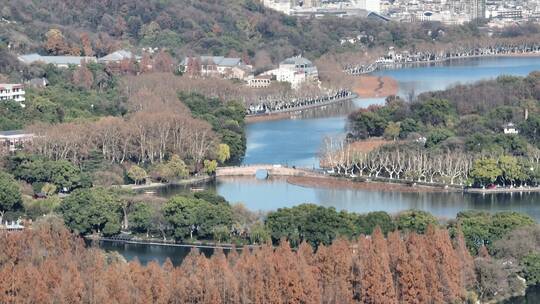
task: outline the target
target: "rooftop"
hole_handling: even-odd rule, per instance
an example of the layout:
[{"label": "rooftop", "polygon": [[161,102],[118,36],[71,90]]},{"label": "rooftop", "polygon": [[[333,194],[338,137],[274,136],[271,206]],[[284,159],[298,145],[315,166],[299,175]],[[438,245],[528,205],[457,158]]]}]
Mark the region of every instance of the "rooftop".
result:
[{"label": "rooftop", "polygon": [[80,65],[82,61],[95,61],[96,59],[95,57],[75,56],[42,56],[36,53],[32,53],[34,54],[21,55],[17,58],[21,61],[27,64],[31,64],[35,62],[42,62],[46,64],[65,65],[73,64],[74,65]]},{"label": "rooftop", "polygon": [[303,65],[310,66],[314,64],[309,60],[305,58],[300,56],[295,56],[297,57],[291,57],[286,59],[279,64],[296,65]]},{"label": "rooftop", "polygon": [[[200,56],[200,62],[203,64],[215,64],[213,65],[232,67],[241,65],[242,63],[242,59],[240,58],[229,58],[221,56]],[[187,58],[184,60],[182,64],[186,65],[187,63]]]},{"label": "rooftop", "polygon": [[140,59],[140,56],[135,56],[132,52],[125,50],[119,50],[98,59],[100,61],[120,61],[126,59]]}]

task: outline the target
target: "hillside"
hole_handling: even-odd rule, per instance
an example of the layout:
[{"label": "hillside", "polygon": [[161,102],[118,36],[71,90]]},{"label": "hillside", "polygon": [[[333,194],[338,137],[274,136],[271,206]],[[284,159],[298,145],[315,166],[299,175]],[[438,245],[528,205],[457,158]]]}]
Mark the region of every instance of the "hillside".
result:
[{"label": "hillside", "polygon": [[[212,53],[216,55],[243,55],[260,62],[281,60],[285,57],[300,53],[315,58],[325,53],[352,50],[363,47],[415,45],[419,43],[443,41],[453,41],[457,38],[470,38],[479,34],[475,26],[464,26],[447,28],[437,24],[411,24],[385,23],[370,18],[354,19],[327,18],[321,19],[300,19],[289,17],[265,8],[257,0],[204,0],[200,1],[180,0],[87,0],[22,0],[5,2],[1,11],[0,43],[11,46],[11,50],[18,53],[36,51],[42,53],[52,53],[43,46],[48,31],[54,28],[60,30],[65,40],[65,49],[52,51],[56,53],[84,53],[89,50],[99,56],[121,47],[166,47],[176,56],[194,53]],[[355,36],[363,34],[366,38],[360,46],[341,46],[339,38]]]}]

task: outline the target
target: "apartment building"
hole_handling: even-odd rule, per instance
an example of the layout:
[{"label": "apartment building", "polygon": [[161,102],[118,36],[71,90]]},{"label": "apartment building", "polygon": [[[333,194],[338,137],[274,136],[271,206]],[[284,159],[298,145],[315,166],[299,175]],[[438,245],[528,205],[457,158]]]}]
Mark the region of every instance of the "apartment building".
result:
[{"label": "apartment building", "polygon": [[5,101],[10,100],[15,101],[21,103],[25,101],[25,95],[24,86],[21,84],[0,84],[0,101]]}]

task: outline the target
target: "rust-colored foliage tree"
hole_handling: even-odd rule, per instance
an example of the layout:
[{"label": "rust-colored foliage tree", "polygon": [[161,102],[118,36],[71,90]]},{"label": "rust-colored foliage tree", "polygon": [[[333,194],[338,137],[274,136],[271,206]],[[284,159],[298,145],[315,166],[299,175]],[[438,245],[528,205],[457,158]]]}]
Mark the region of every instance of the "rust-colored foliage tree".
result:
[{"label": "rust-colored foliage tree", "polygon": [[[454,250],[446,230],[431,229],[426,235],[391,233],[387,241],[378,228],[371,237],[362,236],[356,241],[336,240],[331,246],[319,246],[315,252],[306,242],[294,251],[286,241],[276,248],[268,244],[258,248],[246,248],[239,254],[235,252],[226,255],[218,250],[210,259],[193,249],[180,266],[174,268],[170,260],[161,265],[154,262],[142,266],[138,261],[125,262],[120,256],[92,248],[86,248],[82,241],[68,232],[59,219],[49,217],[35,223],[33,229],[22,232],[0,233],[0,294],[0,303],[209,303],[314,303],[445,303],[462,301],[464,270],[457,260],[461,255],[459,241]],[[429,278],[438,282],[428,282]]]},{"label": "rust-colored foliage tree", "polygon": [[362,288],[361,297],[364,302],[369,303],[397,303],[397,302],[392,275],[390,271],[390,258],[386,241],[379,227],[374,230],[372,237],[372,244],[371,249],[368,255],[368,259],[366,264],[366,268],[363,273],[362,280]]},{"label": "rust-colored foliage tree", "polygon": [[82,50],[84,54],[84,56],[94,56],[94,52],[90,38],[88,33],[85,32],[80,35],[80,38],[82,46]]},{"label": "rust-colored foliage tree", "polygon": [[73,84],[77,86],[82,88],[89,89],[92,87],[94,80],[93,74],[87,67],[85,62],[82,62],[80,67],[79,67],[73,72],[72,79]]}]

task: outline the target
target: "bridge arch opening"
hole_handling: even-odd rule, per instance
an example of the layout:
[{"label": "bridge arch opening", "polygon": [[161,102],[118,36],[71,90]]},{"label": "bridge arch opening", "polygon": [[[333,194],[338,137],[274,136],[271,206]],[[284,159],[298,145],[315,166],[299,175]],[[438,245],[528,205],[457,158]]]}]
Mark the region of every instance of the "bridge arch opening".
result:
[{"label": "bridge arch opening", "polygon": [[256,179],[263,180],[268,179],[269,175],[269,174],[268,170],[264,169],[258,169],[255,175]]}]

